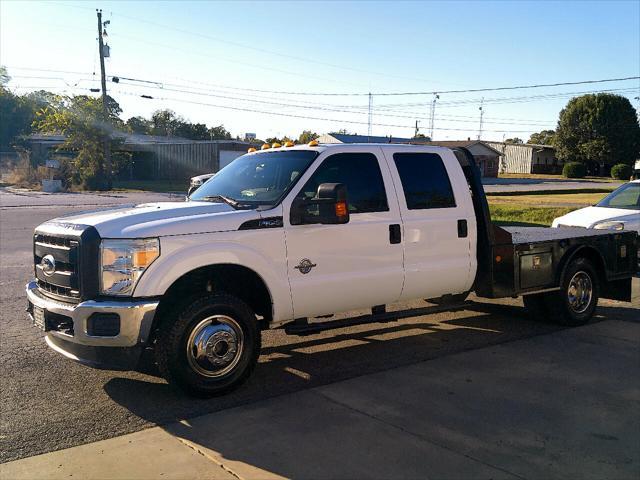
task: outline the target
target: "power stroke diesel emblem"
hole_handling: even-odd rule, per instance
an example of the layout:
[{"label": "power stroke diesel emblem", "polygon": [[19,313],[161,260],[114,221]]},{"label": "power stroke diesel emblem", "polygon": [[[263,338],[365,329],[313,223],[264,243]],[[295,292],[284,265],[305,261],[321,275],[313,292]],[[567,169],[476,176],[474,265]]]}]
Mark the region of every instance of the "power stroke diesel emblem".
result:
[{"label": "power stroke diesel emblem", "polygon": [[309,259],[305,258],[306,259],[302,259],[298,265],[294,267],[294,268],[299,270],[301,274],[306,274],[310,272],[311,272],[312,268],[316,267],[317,265],[311,262]]},{"label": "power stroke diesel emblem", "polygon": [[43,272],[46,276],[50,276],[55,273],[56,266],[55,264],[55,260],[53,256],[49,254],[44,256],[41,261],[40,264]]}]

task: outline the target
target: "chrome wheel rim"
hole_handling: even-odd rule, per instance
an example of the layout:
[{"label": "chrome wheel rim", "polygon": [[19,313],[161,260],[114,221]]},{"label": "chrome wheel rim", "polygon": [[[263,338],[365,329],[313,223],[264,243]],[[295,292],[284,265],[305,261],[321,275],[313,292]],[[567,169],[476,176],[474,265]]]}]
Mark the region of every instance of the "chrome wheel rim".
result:
[{"label": "chrome wheel rim", "polygon": [[223,315],[213,315],[202,320],[194,327],[188,339],[186,347],[187,358],[191,368],[201,375],[208,377],[221,377],[232,371],[240,361],[244,346],[244,335],[241,327],[233,318]]},{"label": "chrome wheel rim", "polygon": [[590,305],[593,295],[593,286],[591,278],[585,271],[579,271],[574,274],[569,283],[567,294],[568,303],[571,309],[576,313],[582,313],[586,311]]}]

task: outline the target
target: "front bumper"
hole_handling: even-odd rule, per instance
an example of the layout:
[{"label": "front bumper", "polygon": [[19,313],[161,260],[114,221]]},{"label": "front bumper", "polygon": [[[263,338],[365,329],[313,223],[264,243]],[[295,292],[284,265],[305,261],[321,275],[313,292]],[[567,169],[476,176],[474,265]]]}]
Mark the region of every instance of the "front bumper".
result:
[{"label": "front bumper", "polygon": [[[124,300],[87,301],[76,304],[70,304],[57,301],[43,295],[38,288],[36,282],[30,282],[26,287],[29,315],[33,321],[34,306],[44,310],[44,319],[50,316],[67,325],[64,329],[52,328],[45,319],[46,342],[53,349],[71,359],[90,366],[98,368],[130,369],[135,368],[142,350],[147,346],[154,317],[159,301],[151,299],[137,300]],[[106,336],[89,333],[89,319],[100,314],[117,315],[120,320],[117,335]]]}]

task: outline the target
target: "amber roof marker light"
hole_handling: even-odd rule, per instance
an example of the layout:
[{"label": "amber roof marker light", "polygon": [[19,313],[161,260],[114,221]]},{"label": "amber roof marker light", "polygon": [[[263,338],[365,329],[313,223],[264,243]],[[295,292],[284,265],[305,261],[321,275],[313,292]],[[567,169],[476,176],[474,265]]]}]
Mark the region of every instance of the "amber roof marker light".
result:
[{"label": "amber roof marker light", "polygon": [[262,145],[261,150],[265,150],[271,148],[271,146],[267,143],[266,143]]},{"label": "amber roof marker light", "polygon": [[255,147],[251,147],[246,151],[249,153],[251,153],[256,152],[256,148]]},{"label": "amber roof marker light", "polygon": [[314,147],[319,146],[319,142],[317,140],[314,140],[310,141],[307,145],[310,147]]}]

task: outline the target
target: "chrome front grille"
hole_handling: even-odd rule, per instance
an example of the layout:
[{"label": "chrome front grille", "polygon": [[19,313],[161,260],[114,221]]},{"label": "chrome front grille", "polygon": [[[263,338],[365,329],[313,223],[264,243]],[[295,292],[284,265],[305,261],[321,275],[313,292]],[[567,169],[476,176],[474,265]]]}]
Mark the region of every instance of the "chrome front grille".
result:
[{"label": "chrome front grille", "polygon": [[[80,289],[78,261],[79,255],[79,241],[74,239],[37,233],[34,236],[34,255],[35,273],[38,285],[43,294],[68,301],[77,302],[80,298]],[[43,261],[45,257],[56,266],[52,272],[47,272]]]}]

